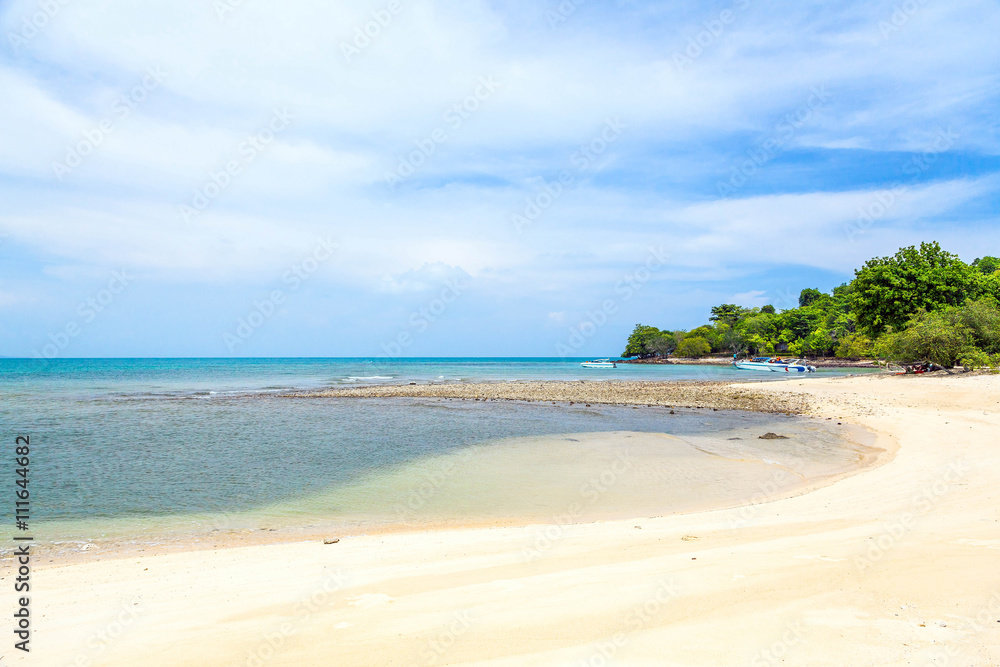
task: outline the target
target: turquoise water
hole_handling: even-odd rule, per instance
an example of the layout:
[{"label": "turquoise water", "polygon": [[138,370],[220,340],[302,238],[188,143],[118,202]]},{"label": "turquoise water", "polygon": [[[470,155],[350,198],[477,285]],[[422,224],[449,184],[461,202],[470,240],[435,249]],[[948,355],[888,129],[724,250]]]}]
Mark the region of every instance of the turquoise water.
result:
[{"label": "turquoise water", "polygon": [[[775,416],[733,412],[676,411],[600,406],[485,403],[415,399],[290,398],[280,395],[283,390],[384,382],[592,378],[599,373],[562,360],[426,360],[300,359],[66,360],[48,361],[0,359],[0,434],[11,446],[16,435],[30,435],[33,523],[109,520],[151,521],[159,517],[250,512],[282,504],[286,507],[353,485],[391,470],[395,480],[407,478],[400,467],[503,439],[573,433],[624,431],[692,436],[774,429]],[[603,377],[638,379],[723,379],[740,375],[726,367],[624,366]],[[834,443],[835,436],[816,433],[814,443]],[[339,508],[327,501],[322,512],[335,515]]]},{"label": "turquoise water", "polygon": [[[770,373],[754,374],[727,366],[622,364],[615,369],[585,369],[579,363],[585,359],[537,358],[423,358],[401,359],[362,358],[311,359],[261,359],[221,358],[195,359],[0,359],[0,396],[21,390],[86,396],[119,393],[183,394],[218,392],[274,391],[348,385],[423,382],[608,379],[627,380],[689,380],[784,379],[781,375]],[[826,377],[858,371],[854,369],[820,371],[808,377]]]}]

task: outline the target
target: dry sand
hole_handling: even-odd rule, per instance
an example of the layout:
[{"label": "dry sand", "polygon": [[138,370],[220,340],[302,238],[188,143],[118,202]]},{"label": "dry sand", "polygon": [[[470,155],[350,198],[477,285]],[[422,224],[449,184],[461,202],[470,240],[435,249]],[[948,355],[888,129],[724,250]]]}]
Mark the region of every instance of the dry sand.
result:
[{"label": "dry sand", "polygon": [[[863,377],[756,384],[752,391],[771,393],[788,405],[806,396],[810,415],[868,426],[878,432],[878,445],[897,452],[889,462],[799,496],[737,509],[592,524],[462,529],[354,537],[327,545],[316,541],[113,559],[59,566],[37,563],[33,575],[33,637],[30,657],[13,650],[10,634],[3,648],[4,664],[59,665],[770,665],[1000,665],[1000,376],[968,377]],[[2,585],[10,594],[8,568]]]}]

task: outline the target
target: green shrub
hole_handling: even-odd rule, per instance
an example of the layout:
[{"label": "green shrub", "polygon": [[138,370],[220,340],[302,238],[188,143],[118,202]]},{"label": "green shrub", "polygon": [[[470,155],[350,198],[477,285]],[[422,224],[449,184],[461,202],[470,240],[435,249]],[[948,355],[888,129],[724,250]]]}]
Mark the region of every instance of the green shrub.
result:
[{"label": "green shrub", "polygon": [[845,335],[840,341],[835,353],[837,357],[847,359],[855,359],[870,358],[874,354],[872,341],[868,337],[858,333],[854,333]]},{"label": "green shrub", "polygon": [[974,348],[969,330],[960,324],[953,324],[945,313],[920,311],[908,324],[905,329],[888,333],[880,337],[876,343],[875,350],[878,356],[901,363],[928,361],[947,367],[954,367],[959,359],[966,351]]},{"label": "green shrub", "polygon": [[986,353],[981,350],[973,348],[965,351],[962,355],[959,362],[964,368],[966,372],[978,370],[982,368],[990,368],[992,364],[992,358]]},{"label": "green shrub", "polygon": [[711,346],[707,340],[699,336],[692,336],[683,339],[676,348],[676,352],[677,356],[686,357],[701,357],[707,355],[711,350]]},{"label": "green shrub", "polygon": [[948,309],[942,312],[953,325],[959,325],[968,329],[973,341],[974,346],[989,354],[1000,353],[1000,308],[992,298],[988,297],[975,300],[970,300],[960,307]]}]

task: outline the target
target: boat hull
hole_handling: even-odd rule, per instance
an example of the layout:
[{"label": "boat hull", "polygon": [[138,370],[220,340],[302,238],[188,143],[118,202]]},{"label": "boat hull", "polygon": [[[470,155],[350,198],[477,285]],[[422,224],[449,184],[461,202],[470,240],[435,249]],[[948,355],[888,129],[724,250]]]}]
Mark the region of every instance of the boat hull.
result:
[{"label": "boat hull", "polygon": [[766,372],[791,373],[797,373],[814,372],[811,368],[806,366],[795,364],[784,364],[764,362],[732,362],[736,369]]}]

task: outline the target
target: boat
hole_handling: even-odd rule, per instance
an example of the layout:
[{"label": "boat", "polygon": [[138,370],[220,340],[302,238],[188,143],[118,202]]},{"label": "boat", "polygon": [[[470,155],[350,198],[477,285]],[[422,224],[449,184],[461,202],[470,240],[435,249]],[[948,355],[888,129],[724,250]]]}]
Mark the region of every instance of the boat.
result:
[{"label": "boat", "polygon": [[582,362],[580,366],[587,368],[617,368],[616,363],[607,358],[605,359],[598,359],[590,361]]},{"label": "boat", "polygon": [[742,360],[738,361],[734,359],[733,364],[737,369],[744,370],[751,370],[771,372],[794,373],[815,372],[817,367],[806,364],[802,359],[784,360],[780,358],[756,357],[749,360]]}]

